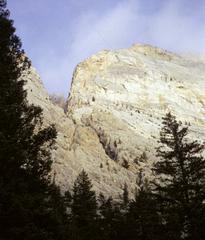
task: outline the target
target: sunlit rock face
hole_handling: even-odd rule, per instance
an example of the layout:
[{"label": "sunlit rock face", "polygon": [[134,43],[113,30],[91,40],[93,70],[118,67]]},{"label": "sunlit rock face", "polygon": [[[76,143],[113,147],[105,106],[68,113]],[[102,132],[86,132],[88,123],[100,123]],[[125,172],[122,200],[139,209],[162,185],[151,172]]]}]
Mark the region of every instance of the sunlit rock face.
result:
[{"label": "sunlit rock face", "polygon": [[205,137],[205,60],[181,56],[156,48],[146,45],[135,45],[130,48],[113,51],[102,51],[79,64],[74,71],[71,90],[67,103],[67,108],[65,112],[60,108],[51,103],[47,94],[42,85],[38,76],[33,69],[29,75],[28,87],[28,97],[31,102],[41,106],[44,110],[45,124],[55,123],[58,131],[57,148],[53,153],[54,163],[54,170],[56,174],[56,182],[65,190],[72,184],[75,178],[83,168],[88,173],[96,191],[118,198],[122,191],[124,184],[127,183],[131,196],[135,192],[137,180],[140,170],[148,179],[152,178],[151,168],[152,164],[156,159],[155,154],[155,149],[158,144],[161,119],[169,110],[180,120],[191,127],[191,136],[203,141]]}]

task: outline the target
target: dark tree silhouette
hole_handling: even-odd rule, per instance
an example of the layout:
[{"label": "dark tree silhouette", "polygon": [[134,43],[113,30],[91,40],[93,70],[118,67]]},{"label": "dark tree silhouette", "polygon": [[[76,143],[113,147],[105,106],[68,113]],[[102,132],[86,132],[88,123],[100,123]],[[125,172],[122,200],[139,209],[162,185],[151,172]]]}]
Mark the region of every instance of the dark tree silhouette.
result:
[{"label": "dark tree silhouette", "polygon": [[13,25],[13,21],[9,19],[9,12],[6,8],[6,1],[0,0],[0,230],[0,239],[27,239],[62,239],[63,231],[61,231],[63,215],[59,212],[59,218],[54,217],[56,212],[53,195],[60,197],[59,191],[50,181],[50,173],[52,161],[50,152],[54,145],[56,136],[56,131],[54,127],[50,126],[45,129],[42,125],[42,109],[33,105],[28,104],[26,97],[26,92],[24,89],[25,81],[21,79],[27,70],[28,73],[30,66],[30,62],[21,47],[21,41],[15,34],[15,29]]},{"label": "dark tree silhouette", "polygon": [[128,207],[129,201],[129,193],[127,184],[125,183],[124,185],[122,197],[123,203],[122,202],[122,207],[124,207],[126,209]]},{"label": "dark tree silhouette", "polygon": [[97,214],[97,204],[96,195],[94,191],[92,189],[92,185],[86,172],[83,170],[79,175],[76,180],[74,184],[72,197],[71,210],[71,226],[72,238],[75,239],[97,239],[97,237],[95,233],[96,232]]},{"label": "dark tree silhouette", "polygon": [[99,204],[99,208],[100,218],[99,222],[100,230],[100,239],[105,240],[117,240],[124,239],[125,235],[124,234],[124,229],[126,226],[126,224],[124,216],[124,206],[118,202],[114,202],[112,198],[111,197],[107,198],[103,195],[101,193],[98,200]]},{"label": "dark tree silhouette", "polygon": [[142,188],[135,194],[135,199],[130,202],[127,217],[127,226],[126,233],[127,239],[156,240],[165,239],[165,233],[164,228],[162,224],[162,220],[158,210],[158,206],[156,201],[149,192]]},{"label": "dark tree silhouette", "polygon": [[155,164],[154,171],[156,175],[156,179],[154,183],[155,187],[155,193],[164,208],[165,218],[168,230],[172,236],[172,239],[203,239],[205,238],[203,225],[205,224],[204,219],[205,180],[205,160],[201,154],[204,149],[204,144],[194,141],[189,140],[187,136],[188,132],[188,127],[183,127],[181,122],[177,122],[175,117],[169,113],[163,118],[163,126],[160,133],[160,139],[161,145],[157,150],[157,156],[161,159]]}]

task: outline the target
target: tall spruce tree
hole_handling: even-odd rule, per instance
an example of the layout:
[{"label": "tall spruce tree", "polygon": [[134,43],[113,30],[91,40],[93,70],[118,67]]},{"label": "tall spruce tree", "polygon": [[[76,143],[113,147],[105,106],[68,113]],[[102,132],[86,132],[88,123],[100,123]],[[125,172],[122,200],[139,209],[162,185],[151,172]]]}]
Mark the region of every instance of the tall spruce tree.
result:
[{"label": "tall spruce tree", "polygon": [[127,214],[127,222],[126,235],[126,239],[132,240],[136,239],[147,240],[155,240],[166,239],[165,235],[165,231],[162,223],[162,219],[159,211],[159,207],[155,198],[151,193],[151,190],[146,180],[143,184],[142,175],[140,172],[139,176],[140,188],[136,191],[134,199],[130,201]]},{"label": "tall spruce tree", "polygon": [[163,119],[163,126],[160,133],[160,139],[161,145],[157,150],[157,156],[159,157],[159,161],[155,163],[154,171],[156,175],[155,188],[154,192],[158,197],[159,201],[164,208],[165,221],[167,224],[167,231],[170,232],[170,239],[205,239],[204,226],[205,226],[204,211],[205,189],[205,159],[201,154],[204,149],[204,145],[196,141],[192,141],[187,138],[188,131],[188,127],[184,127],[180,122],[177,122],[175,117],[169,112]]},{"label": "tall spruce tree", "polygon": [[83,170],[79,175],[74,183],[73,190],[71,208],[71,231],[72,239],[85,239],[83,240],[92,239],[97,239],[98,237],[96,233],[97,233],[97,225],[96,227],[97,219],[97,204],[96,195],[94,191],[92,189],[92,185],[86,172]]},{"label": "tall spruce tree", "polygon": [[0,230],[0,238],[3,239],[27,240],[32,239],[62,239],[63,232],[62,227],[63,212],[57,221],[54,210],[55,207],[53,195],[60,197],[58,189],[51,183],[49,176],[52,162],[50,151],[54,145],[56,134],[56,129],[52,126],[45,128],[42,127],[42,109],[33,105],[28,104],[24,87],[25,81],[21,80],[24,73],[30,69],[30,62],[21,47],[21,41],[15,34],[15,29],[13,25],[13,21],[9,19],[9,12],[6,8],[6,0],[0,0]]},{"label": "tall spruce tree", "polygon": [[100,217],[99,221],[100,233],[100,239],[105,240],[115,240],[126,239],[124,228],[126,227],[124,215],[125,215],[124,206],[120,203],[114,202],[112,198],[111,197],[107,198],[106,199],[104,195],[100,194],[98,199],[99,205],[99,209]]}]

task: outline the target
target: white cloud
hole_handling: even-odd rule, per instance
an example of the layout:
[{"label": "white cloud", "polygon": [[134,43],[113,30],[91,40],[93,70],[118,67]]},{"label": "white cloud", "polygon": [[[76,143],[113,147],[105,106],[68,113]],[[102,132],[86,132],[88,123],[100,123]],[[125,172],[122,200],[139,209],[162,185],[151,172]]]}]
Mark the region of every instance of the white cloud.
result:
[{"label": "white cloud", "polygon": [[106,49],[115,49],[129,46],[135,42],[134,40],[136,33],[135,29],[136,29],[135,23],[138,22],[139,15],[135,13],[139,12],[138,11],[138,5],[136,1],[124,1],[115,6],[115,8],[111,9],[102,15],[95,12],[94,11],[85,13],[79,17],[76,23],[73,27],[73,39],[71,44],[68,50],[68,59],[64,59],[69,65],[69,75],[71,76],[74,68],[76,64],[93,54],[101,50]]},{"label": "white cloud", "polygon": [[171,1],[167,1],[157,12],[153,12],[150,16],[146,13],[140,12],[140,1],[131,1],[127,0],[120,3],[115,8],[111,9],[102,16],[100,16],[92,12],[90,13],[86,13],[78,19],[78,23],[73,27],[75,28],[73,42],[70,47],[72,54],[81,58],[91,54],[103,48],[114,48],[127,47],[131,44],[140,41],[145,41],[167,48],[178,51],[205,51],[204,39],[205,31],[205,23],[200,21],[200,24],[195,16],[183,13],[183,1]]},{"label": "white cloud", "polygon": [[153,12],[142,10],[143,1],[139,0],[125,0],[119,2],[116,6],[102,13],[98,11],[94,10],[81,14],[75,21],[71,33],[72,41],[63,57],[55,56],[59,59],[46,65],[48,66],[42,74],[44,78],[49,79],[47,82],[50,91],[56,91],[54,89],[67,95],[67,89],[64,87],[68,85],[68,79],[72,79],[72,73],[74,68],[79,62],[100,50],[105,49],[125,48],[137,42],[147,43],[164,48],[168,50],[184,52],[196,52],[205,53],[205,23],[204,19],[200,19],[204,12],[200,8],[204,10],[205,5],[199,7],[197,13],[186,11],[184,7],[187,1],[170,0],[160,6]]},{"label": "white cloud", "polygon": [[86,55],[90,54],[103,48],[117,48],[121,47],[126,44],[130,41],[132,41],[132,36],[135,31],[133,28],[134,23],[138,22],[138,8],[137,4],[132,1],[127,1],[119,4],[114,8],[105,13],[104,15],[100,16],[94,12],[88,13],[80,17],[75,27],[74,34],[75,34],[72,45],[71,44],[70,48],[73,53],[80,53]]},{"label": "white cloud", "polygon": [[183,11],[184,5],[179,3],[179,1],[170,1],[162,8],[152,16],[149,20],[151,28],[147,37],[152,43],[164,48],[175,51],[182,52],[198,52],[205,53],[205,47],[204,43],[205,39],[205,23],[200,21],[198,17],[194,15],[193,11],[191,16],[187,11]]}]

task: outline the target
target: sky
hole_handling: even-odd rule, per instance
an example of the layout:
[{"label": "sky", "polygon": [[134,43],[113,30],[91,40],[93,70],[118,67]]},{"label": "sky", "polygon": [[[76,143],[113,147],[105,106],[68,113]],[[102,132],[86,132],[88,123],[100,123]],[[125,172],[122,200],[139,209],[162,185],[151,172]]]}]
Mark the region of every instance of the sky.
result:
[{"label": "sky", "polygon": [[31,60],[33,65],[37,70],[47,90],[51,93],[63,94],[64,96],[68,95],[72,78],[72,74],[76,65],[93,54],[104,49],[112,49],[127,48],[136,43],[142,43],[154,45],[175,52],[196,53],[205,54],[205,0],[7,0],[12,19],[23,44],[24,49]]}]

